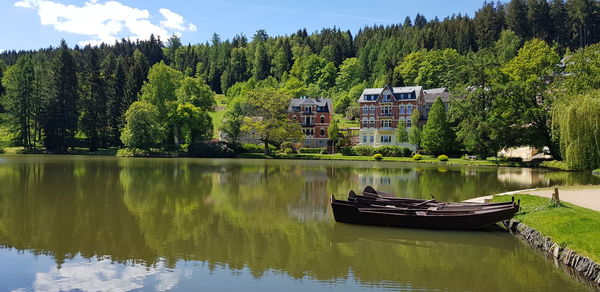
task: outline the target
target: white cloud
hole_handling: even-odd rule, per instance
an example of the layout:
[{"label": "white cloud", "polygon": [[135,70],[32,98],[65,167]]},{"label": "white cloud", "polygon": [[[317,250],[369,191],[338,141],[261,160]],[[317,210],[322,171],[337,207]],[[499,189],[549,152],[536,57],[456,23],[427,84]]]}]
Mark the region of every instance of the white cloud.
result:
[{"label": "white cloud", "polygon": [[[129,265],[118,265],[108,259],[103,259],[99,260],[94,258],[92,260],[64,264],[60,269],[53,267],[47,272],[41,272],[36,274],[35,281],[32,288],[37,291],[126,291],[143,289],[145,283],[149,278],[153,278],[157,285],[152,288],[156,291],[165,291],[173,289],[180,281],[191,277],[191,270],[185,269],[181,269],[173,271],[166,267],[161,263],[151,267],[147,267],[139,264]],[[23,287],[22,291],[27,290]]]},{"label": "white cloud", "polygon": [[158,9],[163,19],[159,24],[154,24],[151,20],[151,15],[149,11],[124,5],[117,1],[107,1],[89,0],[83,6],[67,5],[55,1],[45,0],[21,0],[14,3],[16,7],[35,9],[40,17],[41,24],[51,26],[58,31],[88,36],[89,40],[82,42],[84,44],[98,44],[102,42],[111,43],[120,38],[147,39],[152,34],[159,36],[163,39],[167,39],[170,35],[188,31],[196,31],[196,25],[185,21],[184,17],[166,8]]}]

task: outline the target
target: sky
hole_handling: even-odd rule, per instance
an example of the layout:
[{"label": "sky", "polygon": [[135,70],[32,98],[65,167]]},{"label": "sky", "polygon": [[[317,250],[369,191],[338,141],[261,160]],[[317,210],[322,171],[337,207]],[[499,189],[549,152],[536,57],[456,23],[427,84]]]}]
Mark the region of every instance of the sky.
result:
[{"label": "sky", "polygon": [[250,37],[259,29],[265,29],[269,35],[289,35],[304,27],[310,32],[333,26],[356,33],[360,28],[369,25],[385,25],[403,22],[406,16],[413,18],[419,12],[428,19],[441,18],[460,13],[473,16],[475,11],[482,6],[484,0],[361,0],[210,0],[0,0],[0,51],[8,50],[35,49],[58,45],[61,39],[65,39],[70,46],[105,42],[112,43],[119,38],[146,39],[153,33],[165,40],[174,33],[179,36],[184,44],[194,44],[209,41],[215,32],[223,39],[230,39],[239,33]]}]

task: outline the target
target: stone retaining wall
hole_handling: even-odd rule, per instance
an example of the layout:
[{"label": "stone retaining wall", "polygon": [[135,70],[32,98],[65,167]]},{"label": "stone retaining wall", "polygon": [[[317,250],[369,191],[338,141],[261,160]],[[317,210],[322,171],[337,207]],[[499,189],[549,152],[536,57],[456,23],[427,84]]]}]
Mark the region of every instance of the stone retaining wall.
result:
[{"label": "stone retaining wall", "polygon": [[512,233],[523,240],[529,245],[540,250],[544,251],[564,265],[571,268],[585,279],[590,281],[600,287],[600,265],[589,258],[580,255],[574,251],[566,247],[562,247],[558,244],[554,242],[548,237],[544,236],[536,230],[526,225],[515,219],[511,219],[508,223],[508,227],[511,232]]}]

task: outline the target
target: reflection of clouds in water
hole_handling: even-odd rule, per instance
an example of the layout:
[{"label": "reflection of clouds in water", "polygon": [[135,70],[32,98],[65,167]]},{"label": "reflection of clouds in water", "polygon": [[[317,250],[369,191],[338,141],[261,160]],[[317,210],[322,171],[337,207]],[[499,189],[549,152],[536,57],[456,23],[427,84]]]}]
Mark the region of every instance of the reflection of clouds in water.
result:
[{"label": "reflection of clouds in water", "polygon": [[147,278],[153,276],[155,284],[154,290],[158,291],[164,291],[172,289],[177,285],[181,278],[189,278],[191,275],[191,271],[186,269],[178,269],[174,271],[165,268],[163,264],[159,264],[155,267],[148,267],[138,264],[131,266],[118,265],[106,259],[97,261],[93,260],[84,262],[70,263],[65,264],[59,269],[53,267],[49,272],[36,274],[36,279],[33,286],[35,291],[71,291],[75,290],[84,291],[127,291],[147,287],[149,283],[144,283]]}]

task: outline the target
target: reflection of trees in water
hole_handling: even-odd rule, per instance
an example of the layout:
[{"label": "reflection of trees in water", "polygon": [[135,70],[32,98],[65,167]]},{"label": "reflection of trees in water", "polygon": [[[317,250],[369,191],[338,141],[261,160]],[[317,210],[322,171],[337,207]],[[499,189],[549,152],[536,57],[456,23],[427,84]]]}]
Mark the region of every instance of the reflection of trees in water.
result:
[{"label": "reflection of trees in water", "polygon": [[1,244],[23,250],[30,250],[35,254],[48,254],[53,256],[59,265],[79,253],[85,257],[92,257],[96,255],[109,255],[113,260],[122,262],[128,260],[150,262],[157,256],[147,249],[130,212],[124,206],[121,199],[118,172],[99,161],[51,160],[38,162],[7,164],[0,166],[0,177],[2,188],[0,192],[0,236]]},{"label": "reflection of trees in water", "polygon": [[[360,177],[376,177],[389,178],[387,189],[400,194],[426,194],[446,189],[445,194],[473,194],[484,185],[498,184],[496,169],[485,169],[474,174],[462,169],[450,169],[440,173],[437,168],[354,167],[345,165],[272,162],[268,161],[228,162],[209,160],[169,160],[121,159],[81,161],[63,159],[56,162],[0,165],[0,185],[0,240],[4,246],[52,255],[60,263],[78,253],[87,258],[107,256],[118,262],[130,261],[154,265],[163,258],[168,267],[174,267],[178,260],[205,261],[212,269],[221,264],[237,271],[247,267],[257,278],[269,271],[277,271],[299,279],[308,276],[319,280],[344,279],[352,272],[358,281],[366,283],[385,281],[410,284],[414,287],[484,290],[502,287],[505,281],[546,287],[566,285],[564,274],[549,269],[549,265],[527,250],[513,245],[503,249],[489,247],[496,239],[480,235],[478,240],[462,237],[465,242],[423,237],[405,237],[396,230],[382,229],[375,233],[385,239],[392,233],[397,235],[390,241],[369,238],[340,243],[333,240],[335,230],[327,200],[330,193],[346,193],[348,189],[362,187]],[[506,273],[512,270],[528,271],[524,273]],[[433,273],[438,280],[430,281]],[[357,233],[351,227],[347,233]]]}]

